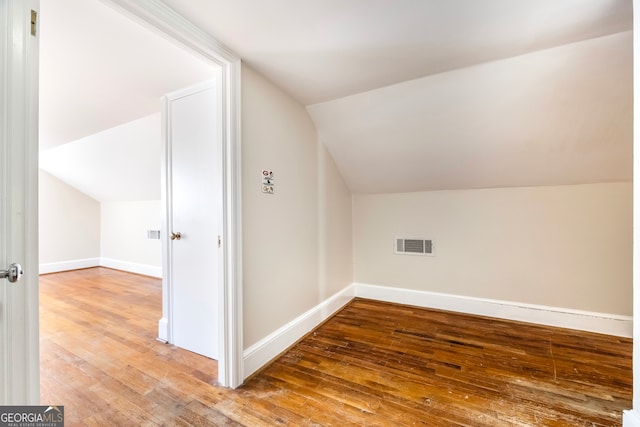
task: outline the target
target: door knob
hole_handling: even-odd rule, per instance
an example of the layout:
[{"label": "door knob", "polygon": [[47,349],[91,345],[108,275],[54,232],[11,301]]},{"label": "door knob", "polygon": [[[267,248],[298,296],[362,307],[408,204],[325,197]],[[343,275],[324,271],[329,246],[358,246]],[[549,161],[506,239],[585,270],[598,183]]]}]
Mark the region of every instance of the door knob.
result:
[{"label": "door knob", "polygon": [[18,281],[22,277],[23,273],[23,269],[21,265],[17,263],[13,263],[5,270],[0,270],[0,278],[6,278],[9,282],[14,283]]},{"label": "door knob", "polygon": [[182,237],[180,232],[172,232],[170,235],[170,239],[173,240],[181,240],[181,236]]}]

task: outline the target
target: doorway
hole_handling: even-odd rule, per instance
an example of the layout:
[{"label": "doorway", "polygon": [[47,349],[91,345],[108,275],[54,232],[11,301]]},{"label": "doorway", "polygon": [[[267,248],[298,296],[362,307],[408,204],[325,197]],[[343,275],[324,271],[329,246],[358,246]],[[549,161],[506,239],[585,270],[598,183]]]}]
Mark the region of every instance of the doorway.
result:
[{"label": "doorway", "polygon": [[[132,17],[139,23],[144,24],[147,28],[137,25],[139,31],[148,32],[150,26],[155,37],[181,40],[180,49],[199,56],[220,69],[221,94],[222,100],[219,113],[223,148],[225,154],[221,158],[222,166],[220,173],[225,176],[225,187],[221,189],[224,214],[220,218],[222,225],[221,240],[220,273],[223,285],[219,292],[219,316],[220,330],[224,331],[220,337],[220,347],[219,380],[221,384],[234,387],[242,382],[241,364],[242,356],[239,301],[239,291],[236,285],[240,279],[239,258],[241,251],[238,237],[239,233],[239,195],[236,189],[239,182],[239,175],[237,107],[237,84],[239,60],[226,52],[222,55],[216,43],[194,27],[185,24],[176,14],[164,13],[159,17],[161,11],[152,6],[141,6],[135,2],[121,1],[115,2],[105,1],[101,2],[114,7],[119,15],[126,15],[127,20]],[[92,19],[78,19],[79,22],[90,22],[95,25]],[[125,102],[120,106],[123,110],[128,107]],[[82,1],[81,10],[89,3]],[[43,11],[45,19],[47,14]]]}]

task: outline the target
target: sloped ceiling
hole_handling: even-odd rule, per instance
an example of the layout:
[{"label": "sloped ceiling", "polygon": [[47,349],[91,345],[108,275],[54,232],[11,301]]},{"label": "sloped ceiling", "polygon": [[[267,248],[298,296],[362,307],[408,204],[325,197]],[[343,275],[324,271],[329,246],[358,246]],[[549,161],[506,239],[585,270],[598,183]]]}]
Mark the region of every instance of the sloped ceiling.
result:
[{"label": "sloped ceiling", "polygon": [[156,200],[160,198],[161,98],[165,94],[212,78],[212,65],[143,27],[97,0],[47,0],[41,2],[40,91],[40,167],[54,176],[99,201]]},{"label": "sloped ceiling", "polygon": [[351,190],[357,193],[378,193],[452,189],[573,184],[631,180],[633,167],[632,142],[633,121],[632,32],[625,32],[422,78],[308,107],[318,127],[321,141],[327,145]]},{"label": "sloped ceiling", "polygon": [[632,180],[632,2],[628,0],[396,0],[333,0],[315,1],[283,0],[268,2],[256,0],[162,0],[245,58],[247,63],[271,79],[308,108],[318,128],[320,139],[329,149],[350,189],[357,193],[394,192],[446,189],[569,184]]},{"label": "sloped ceiling", "polygon": [[162,0],[167,4],[236,52],[250,65],[287,91],[304,105],[319,103],[409,80],[610,34],[632,29],[632,2],[628,0],[323,0]]},{"label": "sloped ceiling", "polygon": [[158,200],[162,197],[160,192],[161,168],[161,117],[159,112],[145,117],[132,121],[48,150],[40,151],[40,168],[85,194],[99,201],[127,201]]},{"label": "sloped ceiling", "polygon": [[[273,81],[310,110],[322,142],[326,144],[353,192],[378,192],[527,185],[551,185],[631,179],[631,57],[632,2],[628,0],[322,0],[186,0],[162,1],[239,54],[243,61]],[[43,27],[42,138],[44,147],[54,146],[154,113],[150,105],[176,85],[154,81],[166,71],[175,79],[189,74],[174,65],[194,61],[194,57],[170,44],[174,56],[166,56],[161,40],[96,0],[49,0],[42,3]],[[47,15],[60,26],[80,31],[45,41]],[[144,102],[127,96],[142,87]]]},{"label": "sloped ceiling", "polygon": [[165,94],[211,78],[212,65],[143,27],[98,0],[47,0],[41,2],[40,85],[40,147],[44,149],[67,143],[146,116],[161,111],[161,97]]}]

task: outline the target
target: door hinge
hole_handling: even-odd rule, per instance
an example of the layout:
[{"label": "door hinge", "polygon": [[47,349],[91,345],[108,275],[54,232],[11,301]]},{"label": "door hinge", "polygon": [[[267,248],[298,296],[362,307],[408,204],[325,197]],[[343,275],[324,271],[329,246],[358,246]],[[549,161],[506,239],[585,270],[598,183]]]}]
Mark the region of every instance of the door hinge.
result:
[{"label": "door hinge", "polygon": [[217,240],[218,244],[218,248],[221,248],[221,237],[219,234]]},{"label": "door hinge", "polygon": [[37,12],[33,10],[31,10],[31,34],[32,36],[36,36],[37,28]]}]

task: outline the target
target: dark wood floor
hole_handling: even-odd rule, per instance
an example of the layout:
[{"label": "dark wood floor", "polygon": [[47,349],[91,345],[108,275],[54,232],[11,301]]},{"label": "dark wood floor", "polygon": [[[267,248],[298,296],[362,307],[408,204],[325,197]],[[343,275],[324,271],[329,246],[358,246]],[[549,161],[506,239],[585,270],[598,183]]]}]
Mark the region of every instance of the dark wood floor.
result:
[{"label": "dark wood floor", "polygon": [[160,280],[100,268],[41,276],[41,403],[65,405],[66,425],[119,426],[157,425],[184,426],[419,426],[621,426],[621,410],[631,408],[631,340],[621,338],[361,300],[356,300],[236,391],[216,387],[216,362],[155,340],[161,304]]}]

